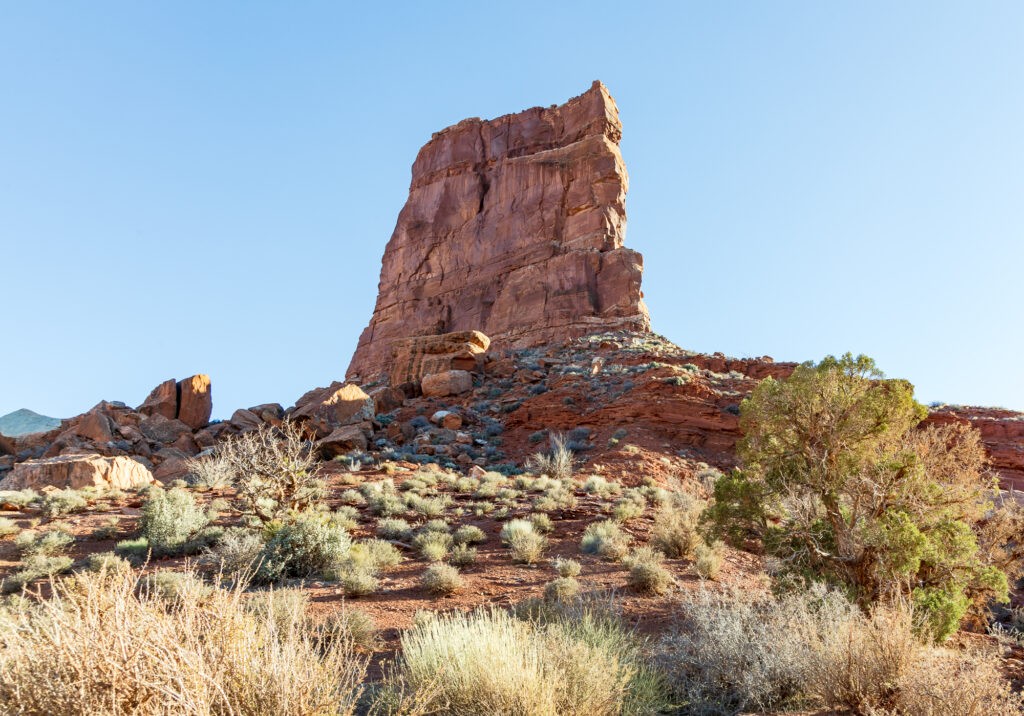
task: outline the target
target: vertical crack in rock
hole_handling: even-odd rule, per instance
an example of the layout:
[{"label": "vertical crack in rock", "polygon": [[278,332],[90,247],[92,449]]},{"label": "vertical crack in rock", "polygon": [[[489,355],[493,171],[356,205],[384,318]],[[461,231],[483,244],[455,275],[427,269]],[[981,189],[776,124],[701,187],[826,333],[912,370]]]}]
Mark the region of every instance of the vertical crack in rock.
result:
[{"label": "vertical crack in rock", "polygon": [[383,256],[377,303],[348,368],[349,379],[368,380],[388,371],[393,340],[447,331],[479,330],[490,336],[493,350],[554,343],[600,329],[650,330],[650,322],[641,294],[642,256],[623,245],[628,177],[618,146],[622,130],[614,100],[599,81],[586,92],[559,106],[530,109],[493,120],[468,119],[434,134],[413,163],[409,195]]}]

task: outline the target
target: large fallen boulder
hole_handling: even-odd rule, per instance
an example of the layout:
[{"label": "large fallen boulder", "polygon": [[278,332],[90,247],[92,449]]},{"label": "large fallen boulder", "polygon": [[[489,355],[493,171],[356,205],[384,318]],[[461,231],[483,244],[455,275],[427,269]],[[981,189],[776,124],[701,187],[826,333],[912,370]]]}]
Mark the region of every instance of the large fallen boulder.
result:
[{"label": "large fallen boulder", "polygon": [[392,362],[389,374],[390,384],[396,386],[408,383],[417,383],[426,375],[439,373],[450,370],[476,370],[481,362],[490,344],[490,339],[480,331],[470,330],[430,336],[423,336],[396,340],[391,344]]},{"label": "large fallen boulder", "polygon": [[130,458],[122,456],[108,457],[96,454],[77,454],[27,461],[16,465],[9,475],[0,482],[0,489],[10,490],[37,489],[47,486],[76,489],[87,487],[129,489],[155,482],[153,476],[145,466]]},{"label": "large fallen boulder", "polygon": [[463,370],[449,370],[440,373],[424,376],[421,382],[422,390],[424,397],[443,397],[451,395],[458,395],[470,391],[473,386],[472,374]]},{"label": "large fallen boulder", "polygon": [[292,420],[308,424],[321,437],[328,435],[334,429],[344,425],[373,420],[376,413],[374,400],[357,385],[352,383],[343,383],[335,381],[330,386],[309,391],[300,398],[290,416]]}]

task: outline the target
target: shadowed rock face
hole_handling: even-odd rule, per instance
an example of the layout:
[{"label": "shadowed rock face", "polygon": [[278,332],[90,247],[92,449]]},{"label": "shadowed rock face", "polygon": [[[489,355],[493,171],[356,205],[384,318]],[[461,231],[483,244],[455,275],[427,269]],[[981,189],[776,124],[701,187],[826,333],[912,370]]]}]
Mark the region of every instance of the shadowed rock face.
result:
[{"label": "shadowed rock face", "polygon": [[476,329],[489,336],[496,350],[547,344],[599,330],[649,330],[649,318],[641,294],[642,256],[623,246],[628,178],[618,146],[621,130],[616,104],[604,86],[596,81],[588,91],[560,106],[533,109],[487,121],[467,119],[434,135],[419,153],[412,170],[411,192],[385,250],[375,311],[361,338],[348,370],[349,379],[367,380],[389,370],[393,340]]}]

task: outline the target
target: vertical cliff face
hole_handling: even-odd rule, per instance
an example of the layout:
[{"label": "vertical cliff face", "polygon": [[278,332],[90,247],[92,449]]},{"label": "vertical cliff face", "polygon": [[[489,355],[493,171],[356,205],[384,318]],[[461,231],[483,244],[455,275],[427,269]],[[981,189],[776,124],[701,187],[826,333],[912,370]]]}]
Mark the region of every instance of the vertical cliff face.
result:
[{"label": "vertical cliff face", "polygon": [[588,91],[560,106],[536,108],[490,120],[467,119],[434,135],[419,153],[413,166],[410,193],[384,254],[376,306],[349,366],[348,377],[365,380],[388,370],[394,339],[476,329],[489,336],[495,349],[545,344],[603,329],[649,330],[649,318],[641,294],[642,256],[623,246],[626,220],[624,203],[629,179],[618,146],[622,131],[615,102],[602,84],[596,81]]}]

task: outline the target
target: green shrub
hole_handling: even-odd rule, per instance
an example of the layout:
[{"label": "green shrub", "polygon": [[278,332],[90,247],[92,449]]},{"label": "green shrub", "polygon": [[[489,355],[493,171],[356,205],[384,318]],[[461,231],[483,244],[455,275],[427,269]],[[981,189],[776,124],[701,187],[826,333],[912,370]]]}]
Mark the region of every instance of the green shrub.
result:
[{"label": "green shrub", "polygon": [[428,619],[403,634],[398,664],[386,687],[395,696],[404,695],[427,713],[476,714],[558,714],[562,716],[607,716],[658,713],[666,704],[658,699],[660,688],[651,688],[650,671],[642,668],[640,657],[641,644],[624,629],[585,618],[542,624],[517,620],[504,611],[479,611],[469,614],[444,614]]},{"label": "green shrub", "polygon": [[352,644],[359,652],[374,652],[378,646],[379,631],[372,617],[365,612],[361,610],[344,607],[326,617],[322,623],[322,631],[338,639]]},{"label": "green shrub", "polygon": [[51,517],[84,511],[88,505],[87,501],[79,492],[69,489],[49,493],[43,497],[41,509],[44,515]]},{"label": "green shrub", "polygon": [[4,537],[17,534],[20,530],[20,527],[11,519],[4,517],[0,517],[0,537]]},{"label": "green shrub", "polygon": [[377,524],[377,534],[384,538],[389,539],[404,541],[411,539],[413,533],[413,529],[407,521],[399,518],[385,518],[379,520]]},{"label": "green shrub", "polygon": [[72,558],[65,556],[47,556],[40,554],[34,554],[23,559],[19,569],[10,577],[3,581],[3,591],[8,592],[18,591],[37,578],[49,577],[69,571],[73,563]]},{"label": "green shrub", "polygon": [[120,522],[118,518],[111,518],[102,525],[93,531],[91,535],[92,539],[100,541],[112,540],[120,531]]},{"label": "green shrub", "polygon": [[545,586],[544,595],[545,600],[556,602],[564,602],[576,596],[579,592],[580,586],[577,580],[570,576],[556,578]]},{"label": "green shrub", "polygon": [[123,540],[116,543],[114,552],[121,556],[125,556],[138,559],[145,558],[149,551],[149,547],[148,542],[145,537]]},{"label": "green shrub", "polygon": [[111,552],[95,553],[90,555],[87,560],[86,567],[90,572],[105,572],[111,574],[118,574],[127,572],[131,570],[131,565],[129,561],[110,551]]},{"label": "green shrub", "polygon": [[695,552],[695,569],[700,577],[706,579],[716,579],[721,569],[724,556],[724,546],[722,542],[716,542],[709,546],[703,542],[697,545]]},{"label": "green shrub", "polygon": [[477,558],[477,548],[471,547],[464,543],[455,546],[448,557],[447,561],[454,566],[459,567],[463,567],[475,562]]},{"label": "green shrub", "polygon": [[547,453],[536,453],[529,458],[526,467],[532,473],[558,479],[571,478],[575,463],[573,451],[569,449],[563,435],[552,434],[549,439],[551,450]]},{"label": "green shrub", "polygon": [[522,535],[534,532],[534,526],[530,521],[522,519],[513,519],[506,523],[501,530],[500,537],[503,542],[509,543],[514,536]]},{"label": "green shrub", "polygon": [[260,535],[252,530],[240,528],[232,528],[225,531],[215,546],[206,550],[203,560],[211,564],[230,582],[238,583],[253,575],[260,566],[263,555],[264,543]]},{"label": "green shrub", "polygon": [[200,531],[207,523],[207,518],[203,510],[197,505],[193,496],[184,490],[175,488],[170,490],[153,490],[143,507],[139,525],[142,536],[146,538],[154,554],[174,554],[182,551],[188,539]]},{"label": "green shrub", "polygon": [[559,558],[554,561],[553,566],[560,577],[577,577],[581,572],[581,565],[577,561],[570,559]]},{"label": "green shrub", "polygon": [[651,535],[651,544],[671,559],[683,559],[691,557],[697,547],[702,541],[698,531],[698,525],[702,504],[686,498],[677,492],[671,501],[656,511],[654,519],[654,525]]},{"label": "green shrub", "polygon": [[508,542],[511,556],[513,561],[518,563],[533,564],[540,561],[548,546],[548,541],[544,536],[532,531],[525,532],[517,531],[510,536]]},{"label": "green shrub", "polygon": [[422,577],[423,586],[429,592],[439,594],[450,594],[462,588],[463,581],[456,568],[442,562],[436,562],[428,567]]},{"label": "green shrub", "polygon": [[623,560],[629,571],[628,584],[637,591],[644,594],[664,595],[674,583],[674,579],[662,564],[663,556],[649,547],[645,547],[636,550]]},{"label": "green shrub", "polygon": [[59,528],[40,534],[34,530],[24,530],[15,537],[14,544],[19,553],[25,556],[48,556],[55,555],[65,552],[74,541],[74,537],[65,530]]},{"label": "green shrub", "polygon": [[364,567],[352,567],[344,570],[341,580],[342,585],[345,595],[349,597],[358,597],[373,593],[380,587],[380,581],[372,570]]},{"label": "green shrub", "polygon": [[453,536],[455,544],[475,544],[485,542],[487,538],[482,529],[474,525],[463,525],[456,530]]},{"label": "green shrub", "polygon": [[547,514],[543,513],[534,513],[529,516],[529,520],[533,526],[535,532],[546,534],[553,532],[554,528],[553,522]]},{"label": "green shrub", "polygon": [[257,574],[258,581],[274,582],[284,578],[307,578],[338,569],[349,556],[351,541],[346,531],[313,514],[305,513],[287,523],[269,526],[268,534],[262,556],[263,562]]},{"label": "green shrub", "polygon": [[593,523],[587,527],[581,540],[580,548],[584,553],[597,555],[611,561],[619,561],[627,554],[631,538],[611,519]]},{"label": "green shrub", "polygon": [[910,599],[930,618],[933,636],[945,639],[973,603],[982,609],[989,600],[1004,601],[1009,597],[1005,568],[1018,568],[1024,545],[1012,536],[997,543],[979,543],[992,510],[993,484],[987,472],[985,451],[976,429],[962,425],[917,427],[928,411],[913,397],[913,386],[902,380],[885,379],[870,358],[848,354],[838,359],[828,355],[820,364],[803,363],[785,380],[764,379],[741,405],[739,453],[745,467],[717,480],[714,504],[706,511],[705,524],[710,535],[739,543],[754,540],[796,575],[812,574],[852,590],[864,606],[896,592]]},{"label": "green shrub", "polygon": [[141,585],[143,590],[149,594],[172,602],[187,601],[194,603],[204,601],[213,594],[214,588],[207,584],[194,573],[164,570],[152,573],[146,576]]},{"label": "green shrub", "polygon": [[41,499],[40,495],[33,490],[28,489],[18,491],[0,490],[0,504],[10,504],[20,508],[26,507],[33,502],[39,501]]},{"label": "green shrub", "polygon": [[613,518],[616,522],[625,522],[643,516],[645,509],[645,504],[629,498],[621,498],[614,503],[612,514]]},{"label": "green shrub", "polygon": [[352,544],[349,553],[348,562],[355,566],[365,568],[375,572],[387,567],[398,565],[402,559],[400,551],[392,544],[386,541],[373,539],[359,541]]}]

